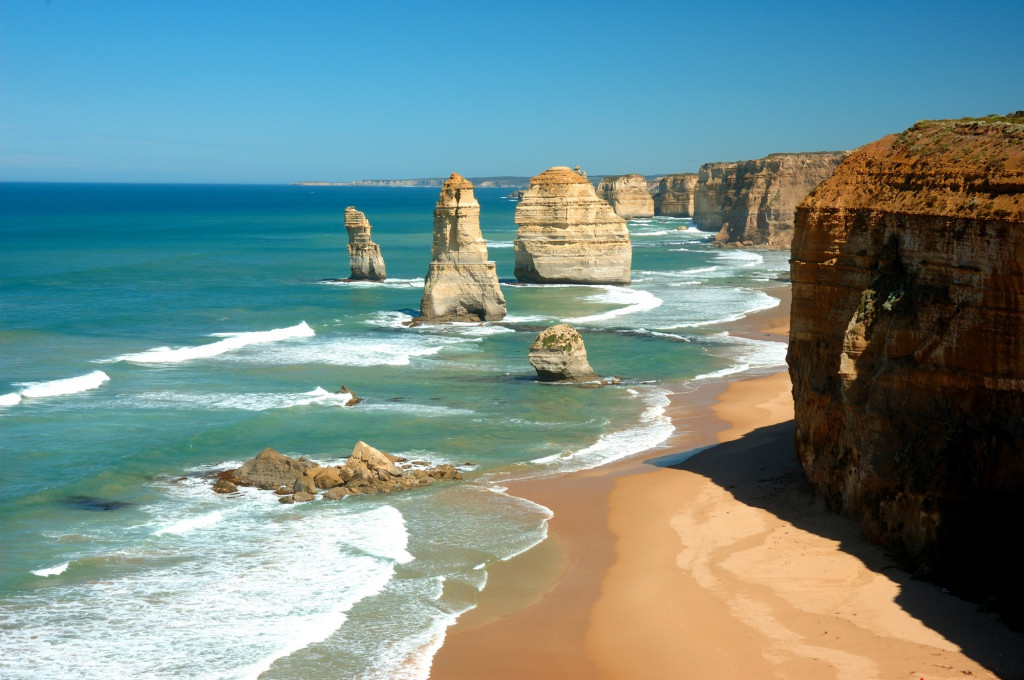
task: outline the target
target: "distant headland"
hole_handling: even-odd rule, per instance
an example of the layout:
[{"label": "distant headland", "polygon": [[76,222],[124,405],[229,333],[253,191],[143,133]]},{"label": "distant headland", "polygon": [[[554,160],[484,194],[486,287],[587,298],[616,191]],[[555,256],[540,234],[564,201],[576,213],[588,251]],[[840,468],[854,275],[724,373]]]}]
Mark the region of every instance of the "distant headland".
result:
[{"label": "distant headland", "polygon": [[[436,178],[400,179],[365,179],[346,182],[330,182],[320,181],[292,183],[292,186],[337,186],[402,187],[433,187],[440,188],[448,178]],[[496,177],[474,177],[468,178],[476,188],[526,188],[529,184],[530,177],[506,176],[498,176]]]}]

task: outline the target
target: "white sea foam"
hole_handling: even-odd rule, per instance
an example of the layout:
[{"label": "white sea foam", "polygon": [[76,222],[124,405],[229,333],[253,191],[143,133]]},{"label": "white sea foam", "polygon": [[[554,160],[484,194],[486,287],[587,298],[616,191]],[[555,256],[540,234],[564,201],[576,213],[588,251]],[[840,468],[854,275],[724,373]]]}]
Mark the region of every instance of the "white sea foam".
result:
[{"label": "white sea foam", "polygon": [[[91,561],[89,580],[62,580],[47,588],[45,594],[29,592],[4,599],[4,624],[19,633],[4,644],[3,676],[10,680],[26,680],[43,676],[60,680],[108,678],[113,667],[124,677],[143,678],[193,677],[254,679],[284,657],[328,638],[343,625],[355,603],[381,592],[393,578],[396,565],[412,561],[404,519],[397,509],[387,504],[368,508],[345,503],[281,506],[273,494],[254,493],[231,499],[212,498],[208,485],[169,487],[180,498],[151,507],[156,525],[180,528],[174,536],[156,536]],[[210,523],[211,505],[220,505],[221,520]]]},{"label": "white sea foam", "polygon": [[314,337],[316,332],[304,321],[294,326],[264,331],[229,333],[213,333],[210,337],[220,337],[225,339],[203,345],[176,348],[159,347],[141,352],[121,355],[110,360],[146,364],[179,363],[192,360],[214,357],[252,345],[258,345],[292,339]]},{"label": "white sea foam", "polygon": [[403,334],[389,334],[386,339],[363,336],[340,336],[319,338],[313,342],[285,346],[271,345],[254,349],[243,357],[238,357],[233,360],[278,365],[319,364],[339,366],[406,366],[411,364],[413,359],[438,354],[446,347],[456,343],[473,342],[471,338],[433,336],[416,333]]},{"label": "white sea foam", "polygon": [[414,317],[404,312],[392,311],[380,311],[366,321],[367,324],[388,328],[405,328],[412,321]]},{"label": "white sea foam", "polygon": [[383,281],[357,280],[330,280],[318,281],[317,284],[336,286],[375,287],[402,288],[422,288],[424,285],[424,278],[388,278]]},{"label": "white sea foam", "polygon": [[764,262],[764,256],[759,253],[743,250],[735,249],[723,250],[717,252],[715,256],[717,260],[731,264],[735,266],[752,267]]},{"label": "white sea foam", "polygon": [[299,393],[195,393],[168,391],[139,393],[129,400],[128,405],[138,408],[194,408],[256,411],[312,405],[331,406],[344,406],[352,399],[351,393],[330,392],[319,386],[312,391]]},{"label": "white sea foam", "polygon": [[198,516],[190,516],[175,522],[154,532],[153,536],[159,536],[167,534],[183,535],[196,529],[200,529],[208,527],[220,522],[223,518],[223,514],[219,511],[214,511]]},{"label": "white sea foam", "polygon": [[759,340],[733,336],[723,332],[714,336],[710,339],[713,344],[721,344],[725,350],[725,356],[731,358],[735,363],[722,369],[696,376],[693,380],[697,381],[717,378],[758,369],[778,368],[786,365],[787,343],[782,342]]},{"label": "white sea foam", "polygon": [[507,248],[514,248],[514,241],[487,241],[487,248],[496,248],[500,249]]},{"label": "white sea foam", "polygon": [[69,563],[67,562],[52,567],[37,570],[33,570],[31,573],[37,576],[44,577],[59,575],[65,572],[69,568]]},{"label": "white sea foam", "polygon": [[21,393],[17,392],[0,395],[0,407],[18,405],[22,399]]},{"label": "white sea foam", "polygon": [[588,297],[588,301],[610,304],[619,304],[624,306],[607,312],[568,319],[566,323],[588,323],[609,320],[621,316],[647,311],[658,307],[663,303],[662,299],[643,289],[614,286],[602,286],[604,292]]},{"label": "white sea foam", "polygon": [[577,451],[565,451],[530,461],[532,466],[538,466],[552,473],[557,473],[587,469],[606,464],[658,446],[674,433],[674,426],[664,412],[669,403],[668,391],[659,387],[646,386],[642,389],[635,390],[634,397],[644,400],[645,409],[637,425],[623,430],[606,433],[593,444]]},{"label": "white sea foam", "polygon": [[[85,375],[69,378],[37,383],[24,383],[25,387],[20,393],[21,397],[28,398],[40,398],[69,395],[83,392],[97,388],[111,379],[108,375],[102,371],[97,370]],[[18,403],[17,401],[12,401],[11,405]]]}]

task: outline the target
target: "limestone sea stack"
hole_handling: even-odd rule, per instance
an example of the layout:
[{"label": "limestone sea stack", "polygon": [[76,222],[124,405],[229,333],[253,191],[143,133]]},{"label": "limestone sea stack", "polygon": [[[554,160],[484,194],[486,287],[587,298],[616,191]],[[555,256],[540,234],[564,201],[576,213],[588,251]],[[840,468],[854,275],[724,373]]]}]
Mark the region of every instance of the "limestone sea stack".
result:
[{"label": "limestone sea stack", "polygon": [[345,208],[345,227],[349,237],[348,248],[351,270],[350,280],[365,280],[380,281],[386,278],[385,264],[379,246],[371,240],[371,226],[364,213],[351,206]]},{"label": "limestone sea stack", "polygon": [[782,249],[788,248],[792,240],[795,208],[815,187],[830,176],[849,152],[792,153],[773,154],[761,159],[735,162],[707,163],[700,168],[694,198],[693,221],[698,228],[717,232],[716,241],[723,244],[764,246]]},{"label": "limestone sea stack", "polygon": [[630,283],[631,245],[625,219],[617,216],[608,203],[598,197],[592,184],[582,176],[567,167],[557,166],[531,178],[529,187],[516,207],[515,220],[518,225],[517,237],[514,242],[515,260],[515,275],[520,281],[539,283],[624,284]]},{"label": "limestone sea stack", "polygon": [[694,213],[694,193],[698,178],[698,173],[669,174],[659,180],[659,185],[653,197],[654,205],[654,214],[659,216],[682,217],[692,217]]},{"label": "limestone sea stack", "polygon": [[795,401],[796,451],[812,487],[836,509],[860,519],[867,537],[905,555],[911,567],[969,597],[994,598],[1004,614],[1024,625],[1024,588],[1016,558],[1024,516],[1024,111],[1013,116],[918,123],[900,135],[890,135],[857,150],[797,208],[791,265],[793,303],[788,359]]},{"label": "limestone sea stack", "polygon": [[443,186],[434,213],[432,259],[426,279],[419,320],[427,321],[493,321],[502,319],[506,314],[506,303],[498,282],[495,264],[487,260],[487,248],[479,226],[480,207],[474,195],[472,182],[453,172]]},{"label": "limestone sea stack", "polygon": [[529,360],[537,372],[538,380],[545,382],[599,382],[599,378],[588,363],[587,354],[582,338],[576,329],[566,324],[559,324],[550,327],[541,332],[530,347]]},{"label": "limestone sea stack", "polygon": [[654,201],[648,190],[647,182],[643,175],[637,174],[628,174],[616,176],[606,176],[602,178],[596,190],[597,195],[610,204],[617,215],[627,220],[637,218],[653,217],[654,213]]}]

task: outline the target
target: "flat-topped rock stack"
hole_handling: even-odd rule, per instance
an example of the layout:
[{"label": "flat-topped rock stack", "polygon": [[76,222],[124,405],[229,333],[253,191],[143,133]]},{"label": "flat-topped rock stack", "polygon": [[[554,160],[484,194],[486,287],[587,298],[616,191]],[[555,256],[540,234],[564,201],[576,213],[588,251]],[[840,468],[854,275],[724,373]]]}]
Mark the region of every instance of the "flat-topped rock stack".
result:
[{"label": "flat-topped rock stack", "polygon": [[648,190],[647,182],[642,174],[630,174],[614,176],[606,176],[602,178],[596,190],[597,195],[610,204],[617,215],[627,220],[637,218],[652,217],[655,213],[654,200]]},{"label": "flat-topped rock stack", "polygon": [[379,246],[371,240],[371,226],[364,213],[351,206],[345,208],[345,226],[349,239],[348,248],[351,270],[350,280],[367,280],[380,281],[386,278],[385,264]]},{"label": "flat-topped rock stack", "polygon": [[583,177],[567,167],[556,166],[532,178],[529,187],[516,207],[515,220],[518,225],[517,237],[514,242],[516,278],[523,282],[546,283],[629,284],[632,252],[626,221],[615,213],[607,202],[598,197],[592,184]]},{"label": "flat-topped rock stack", "polygon": [[419,321],[493,321],[505,318],[506,305],[497,277],[495,264],[488,261],[486,242],[482,236],[479,223],[480,207],[474,195],[472,182],[453,172],[442,188],[434,213],[432,260],[425,282]]},{"label": "flat-topped rock stack", "polygon": [[698,179],[698,173],[669,174],[660,179],[658,189],[653,197],[654,205],[654,214],[659,216],[682,217],[692,217],[694,213],[694,194]]}]

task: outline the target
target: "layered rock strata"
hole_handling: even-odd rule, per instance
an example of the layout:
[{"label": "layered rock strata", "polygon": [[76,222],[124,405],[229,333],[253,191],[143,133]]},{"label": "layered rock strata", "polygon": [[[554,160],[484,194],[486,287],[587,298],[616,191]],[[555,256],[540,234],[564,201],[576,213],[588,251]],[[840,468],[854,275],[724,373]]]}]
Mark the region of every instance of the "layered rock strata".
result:
[{"label": "layered rock strata", "polygon": [[856,151],[797,208],[791,265],[793,302],[789,362],[795,400],[797,453],[812,487],[835,508],[862,520],[866,536],[907,556],[913,567],[968,596],[994,597],[1023,624],[1024,598],[1016,563],[1006,559],[1019,548],[1018,532],[1024,523],[1024,116],[920,123],[901,134],[887,136]]},{"label": "layered rock strata", "polygon": [[419,320],[427,321],[490,321],[503,319],[506,313],[506,304],[497,279],[495,263],[487,261],[487,248],[479,226],[480,207],[474,196],[472,183],[453,172],[442,188],[434,213],[432,259],[426,279]]},{"label": "layered rock strata", "polygon": [[590,382],[599,381],[599,377],[589,365],[586,349],[582,338],[576,329],[566,324],[557,324],[546,329],[539,334],[530,348],[528,360],[537,372],[538,380],[545,382]]},{"label": "layered rock strata", "polygon": [[345,208],[345,226],[349,239],[348,248],[351,270],[350,280],[369,280],[380,281],[386,278],[385,264],[379,246],[371,240],[371,226],[364,213],[351,206]]},{"label": "layered rock strata", "polygon": [[617,176],[606,176],[602,178],[596,189],[597,195],[610,204],[617,215],[627,220],[637,218],[653,217],[654,213],[654,200],[649,192],[646,179],[641,174],[628,174]]},{"label": "layered rock strata", "polygon": [[849,152],[790,153],[773,154],[758,160],[704,164],[700,169],[694,196],[693,221],[701,229],[717,232],[716,241],[723,244],[752,245],[784,249],[789,247],[792,241],[795,208],[815,187],[830,176]]},{"label": "layered rock strata", "polygon": [[694,213],[694,195],[698,177],[697,173],[669,174],[661,178],[653,198],[654,204],[654,214],[660,216],[683,217],[692,217]]},{"label": "layered rock strata", "polygon": [[400,463],[406,463],[405,459],[382,452],[360,440],[355,446],[352,453],[343,465],[322,466],[304,457],[297,459],[282,454],[271,448],[265,449],[237,469],[221,472],[212,489],[219,493],[230,493],[236,491],[238,486],[251,486],[261,489],[275,491],[285,503],[314,500],[321,491],[323,500],[333,500],[349,495],[387,493],[427,485],[439,480],[458,480],[462,478],[461,473],[449,464],[423,468],[402,467]]},{"label": "layered rock strata", "polygon": [[623,284],[630,283],[631,245],[626,221],[614,213],[610,205],[596,195],[594,188],[584,177],[566,167],[559,166],[550,169],[532,178],[529,187],[516,207],[515,220],[518,225],[517,237],[514,242],[515,260],[515,275],[520,281],[542,283]]}]

